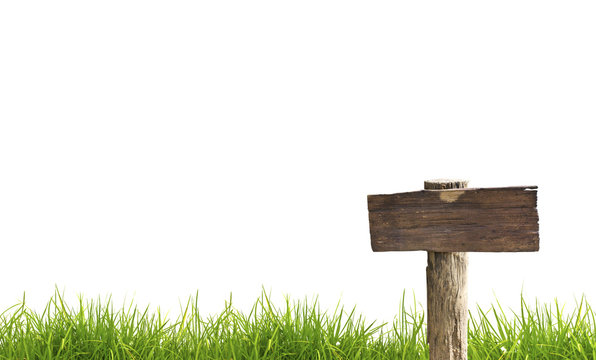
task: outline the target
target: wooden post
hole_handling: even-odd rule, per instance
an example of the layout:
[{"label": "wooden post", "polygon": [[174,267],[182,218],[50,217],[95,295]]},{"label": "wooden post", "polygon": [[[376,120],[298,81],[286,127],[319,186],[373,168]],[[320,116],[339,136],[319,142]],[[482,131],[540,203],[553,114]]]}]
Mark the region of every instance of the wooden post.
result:
[{"label": "wooden post", "polygon": [[[429,344],[430,360],[467,360],[467,272],[468,258],[466,252],[439,252],[427,251],[428,256],[426,273],[427,279],[427,340]],[[467,181],[447,180],[424,181],[424,190],[467,188]]]},{"label": "wooden post", "polygon": [[522,252],[539,250],[539,230],[537,206],[537,186],[529,186],[467,189],[467,181],[453,180],[425,180],[425,190],[392,194],[368,195],[368,205],[372,251],[428,251],[427,280],[427,333],[431,360],[467,360],[467,252]]}]

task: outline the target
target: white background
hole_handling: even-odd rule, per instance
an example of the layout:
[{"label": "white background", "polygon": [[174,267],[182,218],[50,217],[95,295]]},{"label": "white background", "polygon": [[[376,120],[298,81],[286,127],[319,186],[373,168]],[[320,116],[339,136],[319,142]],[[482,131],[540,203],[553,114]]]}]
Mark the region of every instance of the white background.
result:
[{"label": "white background", "polygon": [[425,252],[373,253],[370,248],[366,195],[419,190],[426,178],[451,177],[470,179],[470,187],[538,185],[541,244],[539,253],[470,253],[469,304],[490,304],[496,296],[504,306],[517,308],[522,287],[530,302],[558,299],[570,303],[583,294],[596,302],[594,212],[594,131],[591,126],[596,117],[596,7],[593,2],[516,1],[466,2],[318,1],[204,1],[2,2],[0,10],[0,309],[18,302],[25,291],[30,305],[40,310],[58,286],[71,299],[81,293],[90,298],[112,294],[117,303],[133,296],[138,303],[176,311],[178,303],[197,291],[204,312],[220,311],[231,291],[239,308],[247,310],[265,287],[278,303],[286,293],[296,300],[318,294],[323,305],[331,307],[340,299],[372,319],[391,319],[403,291],[425,304]]}]

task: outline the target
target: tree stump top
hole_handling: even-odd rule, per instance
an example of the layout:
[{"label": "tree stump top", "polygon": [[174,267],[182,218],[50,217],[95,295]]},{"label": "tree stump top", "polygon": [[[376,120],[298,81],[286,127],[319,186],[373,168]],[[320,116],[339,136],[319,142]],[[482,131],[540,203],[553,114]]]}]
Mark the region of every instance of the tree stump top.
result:
[{"label": "tree stump top", "polygon": [[424,189],[428,190],[432,190],[437,189],[435,190],[447,189],[466,188],[468,184],[468,180],[454,179],[433,179],[431,180],[426,180],[424,183]]}]

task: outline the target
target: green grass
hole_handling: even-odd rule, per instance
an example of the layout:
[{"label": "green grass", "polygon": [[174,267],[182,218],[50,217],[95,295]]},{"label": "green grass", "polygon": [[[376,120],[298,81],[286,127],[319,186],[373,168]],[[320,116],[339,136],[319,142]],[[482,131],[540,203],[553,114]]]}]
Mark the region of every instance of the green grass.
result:
[{"label": "green grass", "polygon": [[[249,313],[243,313],[235,309],[229,301],[218,315],[204,318],[200,315],[196,296],[190,298],[175,321],[171,321],[158,311],[150,312],[148,308],[139,309],[133,304],[115,309],[111,300],[86,301],[80,297],[76,306],[72,307],[64,303],[62,295],[57,291],[42,312],[31,311],[23,302],[0,313],[0,359],[227,359],[428,359],[428,349],[425,339],[424,315],[419,306],[408,309],[402,303],[392,323],[382,324],[367,321],[353,309],[347,310],[340,306],[331,312],[322,312],[317,301],[292,301],[286,297],[283,307],[275,307],[264,291]],[[498,303],[487,310],[477,309],[470,314],[469,327],[469,359],[596,359],[596,324],[595,313],[583,297],[573,310],[564,313],[558,304],[529,306],[522,297],[519,312],[504,311]]]}]

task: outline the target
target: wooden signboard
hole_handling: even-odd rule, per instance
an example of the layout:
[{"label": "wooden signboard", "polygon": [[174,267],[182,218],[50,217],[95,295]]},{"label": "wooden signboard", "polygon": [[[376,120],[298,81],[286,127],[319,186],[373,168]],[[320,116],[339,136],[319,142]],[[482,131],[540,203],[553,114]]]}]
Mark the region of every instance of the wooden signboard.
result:
[{"label": "wooden signboard", "polygon": [[420,250],[440,252],[523,252],[539,250],[537,199],[537,186],[532,186],[518,187],[486,188],[468,188],[444,190],[426,190],[386,195],[368,195],[368,202],[371,242],[373,251],[403,251]]},{"label": "wooden signboard", "polygon": [[537,203],[537,186],[490,188],[467,188],[467,180],[425,180],[425,190],[387,195],[368,195],[368,206],[372,251],[400,251],[423,250],[428,252],[427,269],[427,336],[430,360],[467,360],[467,252],[518,252],[539,251],[539,243]]}]

